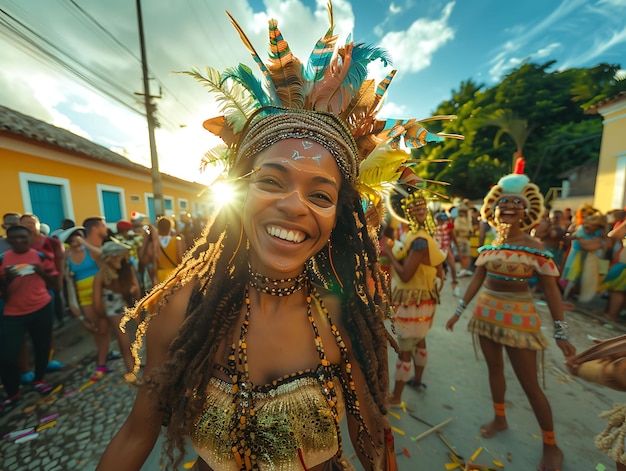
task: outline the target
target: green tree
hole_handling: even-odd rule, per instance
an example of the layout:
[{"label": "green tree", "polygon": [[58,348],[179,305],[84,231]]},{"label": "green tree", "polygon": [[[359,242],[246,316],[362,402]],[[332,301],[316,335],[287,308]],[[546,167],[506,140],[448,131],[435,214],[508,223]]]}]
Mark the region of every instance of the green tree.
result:
[{"label": "green tree", "polygon": [[[428,124],[434,132],[460,133],[466,137],[463,141],[448,139],[439,144],[428,146],[416,153],[414,158],[425,160],[414,168],[417,173],[427,178],[452,183],[449,187],[436,188],[452,197],[460,196],[478,199],[484,196],[490,186],[511,170],[511,156],[522,150],[526,163],[526,172],[540,187],[544,193],[551,187],[560,185],[559,173],[598,158],[602,124],[601,116],[584,113],[586,109],[604,99],[614,96],[625,88],[626,82],[615,77],[618,66],[602,64],[590,69],[553,70],[556,62],[550,61],[543,64],[525,63],[505,76],[499,84],[488,88],[470,80],[461,82],[459,89],[451,91],[451,98],[439,105],[433,114],[457,114],[458,120]],[[446,164],[428,162],[442,159],[451,160]]]}]

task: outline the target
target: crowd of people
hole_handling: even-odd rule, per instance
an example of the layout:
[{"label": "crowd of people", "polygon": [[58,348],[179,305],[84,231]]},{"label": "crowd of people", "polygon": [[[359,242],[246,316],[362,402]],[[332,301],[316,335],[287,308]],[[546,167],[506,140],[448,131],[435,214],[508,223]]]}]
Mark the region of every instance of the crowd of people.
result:
[{"label": "crowd of people", "polygon": [[[180,261],[187,245],[200,236],[201,228],[196,222],[197,231],[189,230],[189,216],[179,222],[167,217],[159,218],[154,227],[143,218],[132,221],[121,220],[116,223],[116,231],[111,230],[103,217],[89,217],[79,226],[67,218],[54,232],[42,227],[37,214],[4,213],[2,225],[6,235],[0,238],[0,346],[0,374],[6,397],[0,405],[0,412],[12,409],[22,400],[20,385],[26,385],[45,396],[53,388],[44,381],[46,372],[60,369],[65,365],[54,359],[53,345],[54,325],[62,326],[70,314],[93,336],[97,364],[89,380],[97,381],[111,371],[107,363],[120,357],[124,359],[126,372],[132,372],[131,335],[120,330],[120,322],[126,308],[132,305],[159,282],[159,273],[171,272]],[[112,333],[117,340],[119,350],[110,349]],[[173,243],[178,248],[168,255]],[[34,359],[30,358],[31,349]]]}]

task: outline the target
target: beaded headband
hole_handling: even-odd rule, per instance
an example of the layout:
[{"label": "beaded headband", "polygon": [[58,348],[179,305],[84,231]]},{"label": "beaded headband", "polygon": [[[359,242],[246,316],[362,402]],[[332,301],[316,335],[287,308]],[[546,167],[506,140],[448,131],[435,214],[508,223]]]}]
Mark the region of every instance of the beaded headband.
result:
[{"label": "beaded headband", "polygon": [[316,112],[300,109],[289,109],[272,107],[261,109],[249,119],[246,127],[241,133],[241,138],[235,161],[235,176],[242,174],[241,166],[245,166],[243,173],[251,166],[248,161],[261,151],[281,140],[289,138],[305,138],[316,142],[326,148],[334,158],[344,178],[351,183],[355,183],[358,175],[357,154],[356,143],[345,124],[335,115],[330,113]]},{"label": "beaded headband", "polygon": [[305,64],[293,54],[279,29],[276,19],[269,20],[269,63],[264,63],[241,27],[227,11],[228,16],[261,72],[262,79],[257,78],[248,66],[241,64],[221,72],[208,66],[204,75],[197,67],[185,73],[195,78],[212,92],[221,106],[222,115],[203,122],[205,128],[222,139],[225,144],[208,151],[202,161],[202,166],[219,165],[231,178],[243,175],[230,170],[241,165],[257,152],[283,139],[291,137],[303,137],[314,140],[328,149],[335,158],[343,175],[367,199],[380,201],[381,196],[400,175],[400,167],[411,156],[407,149],[419,148],[431,142],[440,142],[445,137],[463,139],[461,135],[429,132],[422,124],[427,121],[456,119],[455,115],[435,116],[424,120],[410,119],[376,119],[387,89],[397,71],[393,70],[379,83],[367,78],[367,66],[378,59],[386,66],[392,62],[385,49],[354,42],[349,38],[345,44],[337,46],[332,5],[328,0],[329,28],[324,36],[318,40]]}]

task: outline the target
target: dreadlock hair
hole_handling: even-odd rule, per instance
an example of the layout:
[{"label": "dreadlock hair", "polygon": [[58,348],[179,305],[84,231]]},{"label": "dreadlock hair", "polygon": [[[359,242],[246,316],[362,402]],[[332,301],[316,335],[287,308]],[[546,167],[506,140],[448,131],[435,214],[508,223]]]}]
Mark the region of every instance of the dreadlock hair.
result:
[{"label": "dreadlock hair", "polygon": [[[203,410],[206,398],[203,394],[211,377],[218,349],[225,340],[232,337],[243,306],[243,295],[248,278],[248,261],[242,217],[243,197],[238,202],[219,211],[170,277],[142,300],[125,317],[123,323],[147,310],[148,314],[140,324],[133,348],[136,365],[128,379],[135,382],[139,363],[138,353],[149,322],[167,302],[172,293],[188,283],[194,284],[184,321],[169,348],[169,358],[144,379],[144,385],[158,400],[167,422],[167,439],[164,450],[169,463],[177,467],[184,455],[185,438],[191,433],[194,422]],[[341,298],[341,323],[348,332],[354,355],[365,377],[368,395],[376,406],[375,415],[381,431],[383,416],[387,413],[388,370],[387,343],[391,337],[384,325],[383,313],[389,313],[387,280],[379,265],[377,242],[370,237],[359,194],[343,175],[337,205],[336,225],[331,234],[330,242],[306,264],[310,279]],[[357,397],[349,388],[344,388],[349,412],[358,410]],[[357,417],[363,426],[359,432],[358,443],[363,448],[366,439],[373,440],[362,417]],[[254,158],[238,171],[239,176],[248,174],[252,168]],[[367,290],[368,276],[378,289]],[[248,180],[240,178],[237,182],[241,191]]]}]

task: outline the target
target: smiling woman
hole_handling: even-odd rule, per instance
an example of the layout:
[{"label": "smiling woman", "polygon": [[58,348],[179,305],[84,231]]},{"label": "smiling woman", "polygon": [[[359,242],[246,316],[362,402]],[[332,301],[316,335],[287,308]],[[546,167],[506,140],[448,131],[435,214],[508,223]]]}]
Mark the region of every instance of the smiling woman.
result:
[{"label": "smiling woman", "polygon": [[503,348],[506,352],[517,377],[524,389],[543,434],[543,455],[538,471],[555,471],[561,469],[563,455],[556,442],[550,405],[539,384],[537,376],[537,354],[547,347],[547,342],[541,331],[541,320],[535,308],[529,286],[531,279],[535,276],[541,286],[554,323],[554,339],[566,358],[575,354],[575,350],[568,340],[568,327],[563,315],[560,292],[557,283],[559,274],[550,252],[545,251],[540,241],[531,237],[528,232],[540,219],[543,209],[543,197],[537,188],[523,172],[524,160],[519,158],[515,173],[502,177],[485,196],[481,214],[490,224],[496,227],[498,236],[492,245],[480,247],[474,275],[454,314],[449,319],[446,326],[451,332],[467,306],[482,287],[469,327],[479,344],[487,364],[495,418],[479,428],[483,437],[488,438],[508,428],[505,412],[505,382],[503,356]]},{"label": "smiling woman", "polygon": [[[354,467],[344,455],[341,421],[345,418],[360,463],[367,471],[397,470],[391,432],[386,416],[389,384],[387,346],[391,338],[383,323],[389,311],[386,278],[378,262],[377,227],[368,227],[363,201],[376,196],[384,178],[359,179],[360,164],[373,153],[381,160],[370,173],[386,175],[389,181],[397,180],[399,167],[410,154],[397,150],[402,142],[417,147],[441,138],[426,132],[417,120],[379,121],[374,117],[393,73],[378,88],[364,76],[369,62],[388,59],[383,50],[349,42],[336,51],[331,8],[331,27],[317,45],[307,68],[292,55],[274,20],[270,20],[271,64],[263,65],[238,25],[232,20],[261,68],[265,81],[262,85],[244,65],[221,74],[210,67],[200,80],[222,98],[224,115],[205,121],[204,126],[225,140],[225,152],[211,152],[226,168],[225,180],[236,190],[231,204],[223,206],[176,270],[125,317],[139,320],[139,336],[133,347],[136,358],[145,335],[147,354],[142,380],[132,412],[105,452],[98,469],[139,469],[157,439],[162,423],[167,426],[166,452],[170,462],[178,463],[189,438],[199,457],[198,470],[350,470]],[[139,358],[133,373],[139,373]]]}]

